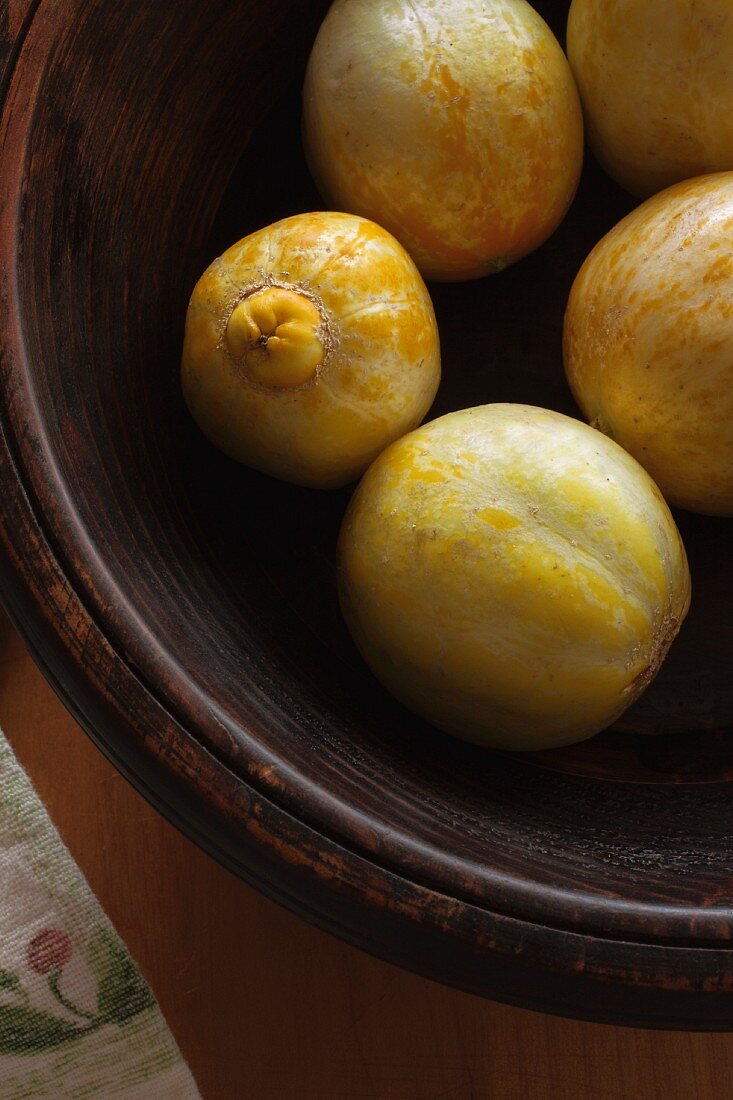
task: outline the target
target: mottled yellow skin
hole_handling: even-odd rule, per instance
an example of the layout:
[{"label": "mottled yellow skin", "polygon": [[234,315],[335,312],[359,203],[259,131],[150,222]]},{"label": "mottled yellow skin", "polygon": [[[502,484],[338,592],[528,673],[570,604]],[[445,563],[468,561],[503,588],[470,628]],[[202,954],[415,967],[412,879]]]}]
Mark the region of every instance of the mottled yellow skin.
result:
[{"label": "mottled yellow skin", "polygon": [[582,111],[567,60],[546,24],[524,0],[335,0],[322,26],[311,54],[305,82],[303,127],[306,152],[317,184],[332,205],[368,216],[388,228],[405,245],[426,278],[440,280],[470,279],[499,271],[540,245],[561,222],[574,195],[582,165],[583,145]]},{"label": "mottled yellow skin", "polygon": [[730,0],[573,0],[568,20],[567,49],[583,103],[589,142],[606,170],[631,193],[646,197],[682,180],[706,173],[733,169],[733,78],[730,71],[733,54],[733,6]]},{"label": "mottled yellow skin", "polygon": [[593,250],[577,277],[570,296],[565,323],[565,366],[570,386],[585,415],[643,463],[670,503],[709,514],[733,515],[733,172],[680,183],[644,203],[612,230]]},{"label": "mottled yellow skin", "polygon": [[547,748],[588,738],[608,725],[638,697],[657,670],[689,607],[690,583],[684,547],[665,502],[645,471],[617,445],[583,423],[544,409],[502,403],[451,413],[422,427],[392,445],[367,471],[349,507],[338,546],[341,603],[354,639],[374,672],[401,701],[443,730],[480,744],[519,750]]},{"label": "mottled yellow skin", "polygon": [[212,263],[196,285],[188,308],[182,363],[182,383],[185,400],[202,430],[224,453],[273,476],[312,487],[334,488],[354,480],[391,441],[420,424],[432,402],[440,380],[439,338],[430,296],[415,266],[401,245],[387,232],[368,220],[348,214],[320,212],[290,217],[244,238]]}]

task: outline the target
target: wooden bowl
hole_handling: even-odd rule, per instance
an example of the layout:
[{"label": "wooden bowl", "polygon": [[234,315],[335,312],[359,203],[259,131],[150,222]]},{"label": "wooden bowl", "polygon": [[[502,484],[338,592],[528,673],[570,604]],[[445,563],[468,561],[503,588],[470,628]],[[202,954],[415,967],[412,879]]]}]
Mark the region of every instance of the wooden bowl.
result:
[{"label": "wooden bowl", "polygon": [[[354,944],[401,965],[477,993],[541,1010],[637,1025],[719,1030],[733,1027],[732,633],[731,524],[679,514],[695,580],[693,610],[658,680],[615,731],[575,748],[527,757],[483,752],[442,736],[399,707],[366,672],[341,623],[334,586],[334,542],[348,494],[303,491],[255,474],[216,454],[190,422],[179,393],[178,369],[186,301],[198,273],[223,246],[276,217],[321,205],[306,173],[300,148],[298,91],[303,64],[325,5],[283,1],[42,0],[30,4],[6,58],[0,151],[2,402],[0,573],[6,606],[51,681],[95,741],[148,799],[216,858],[275,899]],[[443,340],[445,379],[435,411],[508,399],[573,411],[561,367],[561,322],[569,285],[588,249],[633,203],[590,163],[569,218],[545,248],[497,278],[433,289]],[[561,34],[566,3],[537,4]]]}]

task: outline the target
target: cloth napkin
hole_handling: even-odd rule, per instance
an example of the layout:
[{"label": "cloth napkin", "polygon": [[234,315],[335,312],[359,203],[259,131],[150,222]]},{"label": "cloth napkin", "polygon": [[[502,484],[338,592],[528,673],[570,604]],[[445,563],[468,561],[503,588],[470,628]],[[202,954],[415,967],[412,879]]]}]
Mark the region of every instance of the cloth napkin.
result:
[{"label": "cloth napkin", "polygon": [[200,1100],[199,1093],[149,989],[60,838],[5,739],[0,732],[0,1100],[73,1100],[119,1098],[126,1100]]}]

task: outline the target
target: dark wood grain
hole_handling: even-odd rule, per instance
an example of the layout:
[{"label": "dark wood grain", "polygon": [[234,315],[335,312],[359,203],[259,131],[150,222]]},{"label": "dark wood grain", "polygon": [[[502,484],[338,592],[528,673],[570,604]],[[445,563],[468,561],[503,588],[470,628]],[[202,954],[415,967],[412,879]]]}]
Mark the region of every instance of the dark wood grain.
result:
[{"label": "dark wood grain", "polygon": [[[334,586],[334,540],[349,492],[321,494],[279,484],[231,464],[207,445],[187,418],[178,389],[178,363],[186,299],[197,274],[219,248],[270,219],[320,204],[305,171],[298,136],[298,78],[323,5],[167,2],[67,0],[41,5],[17,48],[0,134],[0,266],[3,414],[0,460],[3,599],[50,679],[103,750],[155,805],[222,862],[303,915],[368,950],[463,988],[517,1003],[600,1019],[695,1028],[733,1028],[733,869],[730,651],[733,597],[726,582],[731,536],[727,523],[680,517],[693,568],[695,608],[661,676],[618,731],[565,753],[519,757],[482,752],[436,733],[393,703],[364,670],[340,622]],[[547,246],[497,279],[435,289],[446,371],[435,412],[490,400],[527,401],[573,411],[561,370],[560,333],[567,290],[586,251],[632,203],[590,164],[569,218]],[[542,8],[558,25],[568,5],[559,2]]]}]

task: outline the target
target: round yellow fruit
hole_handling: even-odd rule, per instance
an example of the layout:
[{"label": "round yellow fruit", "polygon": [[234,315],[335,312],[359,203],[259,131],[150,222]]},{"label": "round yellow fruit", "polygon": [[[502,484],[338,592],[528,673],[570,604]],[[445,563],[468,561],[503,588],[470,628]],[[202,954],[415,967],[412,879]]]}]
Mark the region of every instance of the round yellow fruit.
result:
[{"label": "round yellow fruit", "polygon": [[617,445],[583,423],[547,410],[499,403],[445,415],[406,436],[383,453],[366,473],[348,509],[338,545],[341,606],[355,641],[375,674],[397,698],[441,729],[479,744],[518,750],[549,748],[588,738],[613,722],[641,693],[657,671],[689,608],[690,580],[683,544],[663,498],[644,470]]},{"label": "round yellow fruit", "polygon": [[305,80],[303,130],[306,151],[315,180],[331,204],[373,218],[399,237],[427,279],[460,280],[495,273],[539,246],[557,227],[572,201],[583,162],[582,112],[572,75],[563,51],[542,18],[523,0],[335,0],[322,26],[312,51]]},{"label": "round yellow fruit", "polygon": [[195,287],[187,313],[182,365],[183,395],[194,418],[213,443],[233,458],[281,479],[312,487],[333,488],[354,480],[391,441],[418,425],[432,404],[440,379],[439,338],[430,296],[414,264],[400,244],[382,228],[358,216],[321,211],[283,219],[239,241],[210,265]]},{"label": "round yellow fruit", "polygon": [[733,172],[680,183],[644,203],[616,226],[593,250],[576,278],[567,307],[564,336],[566,373],[574,395],[589,420],[640,460],[672,504],[707,514],[733,515]]},{"label": "round yellow fruit", "polygon": [[733,79],[730,72],[733,55],[733,8],[728,0],[573,0],[568,21],[567,50],[583,103],[590,145],[605,168],[619,183],[634,194],[646,197],[682,180],[706,173],[733,169]]}]

